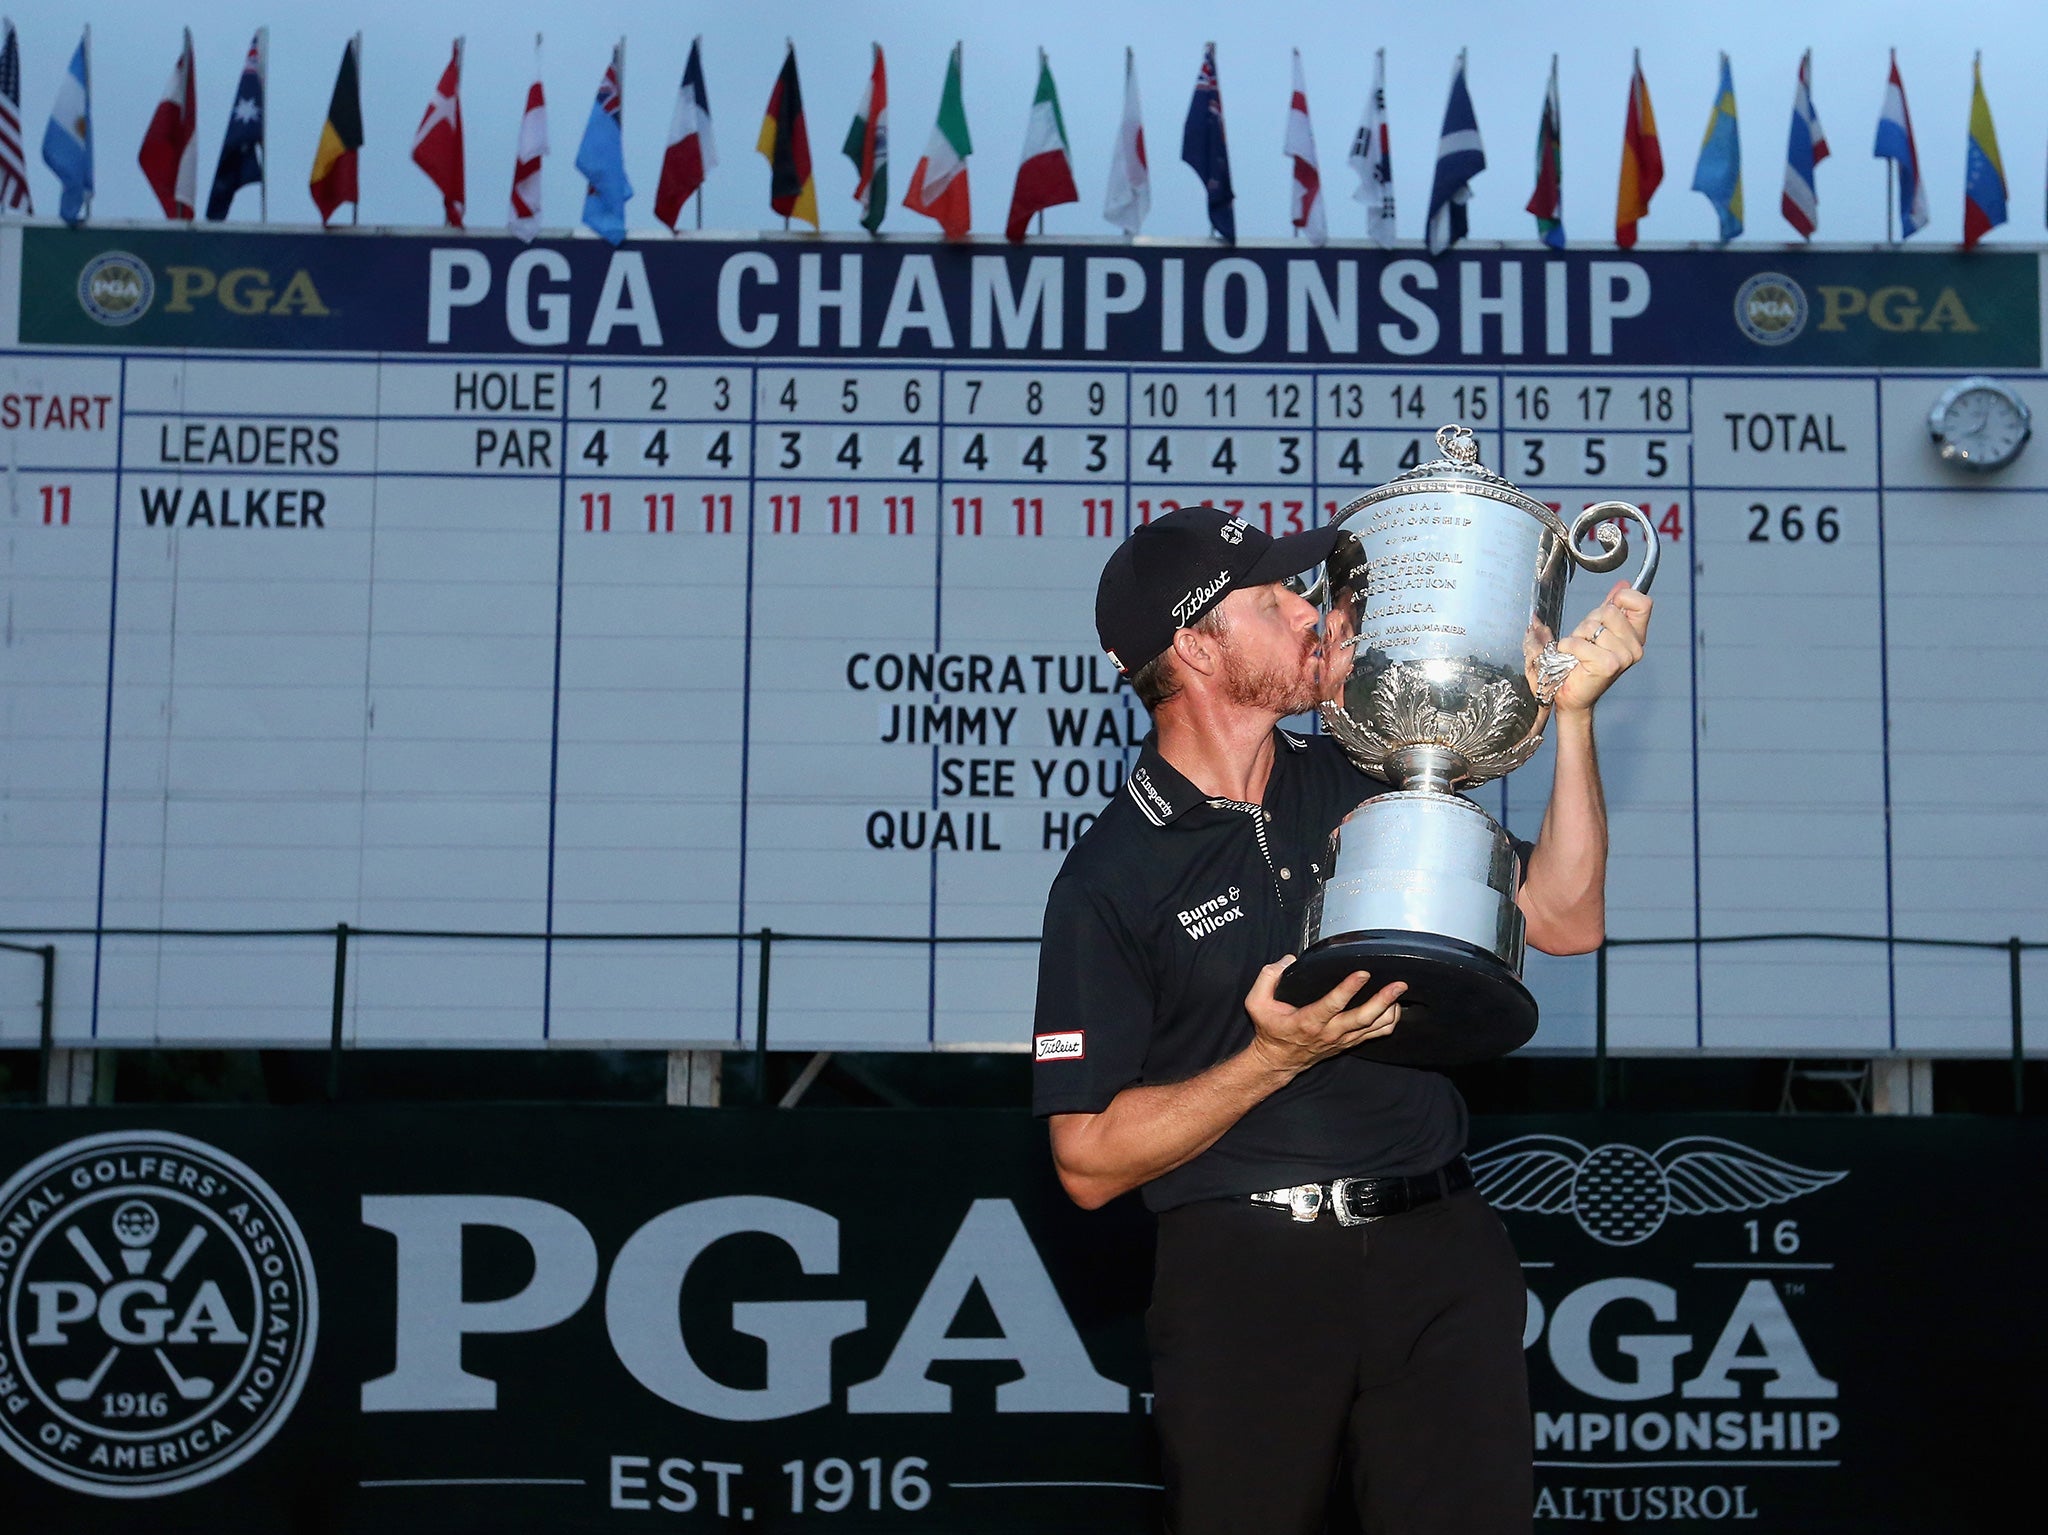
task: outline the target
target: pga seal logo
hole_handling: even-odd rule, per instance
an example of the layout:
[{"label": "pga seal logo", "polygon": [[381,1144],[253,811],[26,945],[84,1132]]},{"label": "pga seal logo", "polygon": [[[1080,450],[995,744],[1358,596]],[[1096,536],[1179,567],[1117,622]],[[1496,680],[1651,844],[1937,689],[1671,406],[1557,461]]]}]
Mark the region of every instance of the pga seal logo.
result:
[{"label": "pga seal logo", "polygon": [[151,269],[141,259],[126,252],[112,250],[95,257],[81,270],[77,291],[80,304],[91,317],[102,325],[116,327],[128,325],[141,318],[153,303],[155,284]]},{"label": "pga seal logo", "polygon": [[1766,272],[1754,275],[1742,284],[1735,297],[1734,314],[1737,325],[1751,341],[1763,346],[1779,346],[1794,340],[1804,329],[1808,316],[1808,304],[1803,290],[1795,280],[1780,273]]},{"label": "pga seal logo", "polygon": [[270,1439],[294,1408],[310,1367],[317,1329],[317,1291],[310,1255],[296,1221],[267,1184],[246,1165],[206,1144],[165,1131],[115,1131],[71,1141],[17,1171],[0,1191],[0,1447],[31,1471],[60,1486],[101,1497],[134,1499],[166,1495],[207,1483],[244,1463]]}]

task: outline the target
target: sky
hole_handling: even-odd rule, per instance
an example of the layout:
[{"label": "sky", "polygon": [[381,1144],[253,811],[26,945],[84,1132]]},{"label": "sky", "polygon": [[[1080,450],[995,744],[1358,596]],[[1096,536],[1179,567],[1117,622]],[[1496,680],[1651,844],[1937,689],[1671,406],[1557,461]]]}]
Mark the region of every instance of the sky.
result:
[{"label": "sky", "polygon": [[[1288,163],[1281,154],[1293,47],[1302,52],[1333,238],[1362,238],[1365,219],[1345,157],[1371,82],[1374,49],[1385,48],[1399,235],[1420,240],[1449,76],[1461,48],[1488,157],[1470,208],[1474,240],[1530,241],[1535,139],[1551,54],[1560,57],[1565,228],[1572,245],[1610,246],[1631,53],[1639,48],[1660,131],[1667,176],[1640,231],[1644,243],[1714,241],[1717,217],[1690,184],[1724,49],[1731,54],[1743,142],[1748,244],[1795,240],[1778,209],[1790,106],[1800,52],[1813,49],[1813,98],[1833,153],[1819,168],[1820,241],[1866,243],[1885,238],[1886,165],[1870,155],[1890,47],[1897,49],[1933,212],[1915,246],[1960,240],[1972,55],[1979,50],[2006,171],[2011,219],[1988,243],[2041,243],[2048,158],[2048,7],[2035,0],[1560,0],[1273,6],[1144,0],[1037,0],[1033,5],[899,0],[729,0],[717,5],[631,0],[375,0],[282,6],[191,0],[182,12],[157,0],[34,0],[14,14],[23,53],[22,117],[38,214],[54,214],[59,187],[38,156],[44,122],[82,25],[92,24],[97,221],[162,218],[134,157],[189,24],[195,40],[202,205],[244,53],[255,26],[270,25],[271,222],[297,226],[318,221],[305,183],[345,39],[363,32],[363,224],[438,225],[440,196],[409,158],[412,134],[458,34],[466,37],[463,90],[471,229],[504,227],[517,128],[540,34],[552,143],[544,190],[546,223],[572,226],[582,195],[573,152],[615,39],[627,38],[624,126],[632,232],[664,235],[651,210],[670,113],[692,36],[701,33],[719,157],[704,196],[705,229],[745,233],[781,225],[768,208],[768,164],[752,147],[786,43],[795,40],[825,231],[856,232],[855,168],[838,153],[879,41],[888,59],[892,192],[884,233],[929,235],[937,226],[899,205],[932,126],[950,48],[962,41],[976,235],[1001,235],[1036,79],[1038,46],[1050,52],[1082,201],[1046,214],[1048,237],[1114,235],[1101,214],[1127,46],[1135,49],[1154,188],[1145,235],[1187,239],[1207,234],[1202,185],[1178,159],[1180,130],[1205,41],[1215,41],[1242,239],[1288,238]],[[236,219],[255,219],[253,188],[236,203]]]}]

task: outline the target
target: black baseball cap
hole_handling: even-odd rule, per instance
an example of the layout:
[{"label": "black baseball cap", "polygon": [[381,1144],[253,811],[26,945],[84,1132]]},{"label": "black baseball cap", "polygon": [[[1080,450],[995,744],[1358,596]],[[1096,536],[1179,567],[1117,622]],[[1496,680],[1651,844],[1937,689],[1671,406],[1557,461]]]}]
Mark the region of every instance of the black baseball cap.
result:
[{"label": "black baseball cap", "polygon": [[1245,520],[1210,506],[1183,506],[1139,527],[1108,557],[1097,588],[1096,620],[1100,644],[1121,673],[1128,675],[1168,650],[1178,629],[1192,626],[1234,589],[1271,584],[1302,573],[1327,560],[1341,532],[1335,524],[1274,539]]}]

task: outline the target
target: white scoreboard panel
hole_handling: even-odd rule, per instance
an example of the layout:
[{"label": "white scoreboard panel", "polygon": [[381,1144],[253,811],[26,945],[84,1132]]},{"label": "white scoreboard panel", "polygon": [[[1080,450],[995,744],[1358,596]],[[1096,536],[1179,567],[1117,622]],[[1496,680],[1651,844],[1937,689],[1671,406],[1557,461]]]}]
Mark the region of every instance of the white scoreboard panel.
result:
[{"label": "white scoreboard panel", "polygon": [[[1093,642],[1095,575],[1116,538],[1173,504],[1209,499],[1276,533],[1310,525],[1434,451],[1439,424],[1474,426],[1485,463],[1564,511],[1616,496],[1645,505],[1667,540],[1649,656],[1599,707],[1611,831],[1610,932],[1619,939],[1813,933],[1985,940],[2048,937],[2048,675],[2039,661],[2048,575],[2048,447],[1987,475],[1944,465],[1928,437],[1929,406],[1958,376],[1989,371],[2044,412],[2038,259],[1857,252],[1413,255],[1084,245],[1019,250],[809,241],[669,245],[28,228],[0,235],[0,452],[4,452],[0,937],[56,942],[60,1041],[325,1044],[336,925],[549,938],[353,938],[345,1025],[358,1045],[724,1044],[752,1039],[758,954],[737,932],[940,938],[1031,936],[1063,854],[1119,785],[1147,723]],[[1611,1048],[1624,1052],[1997,1053],[2009,1048],[2008,969],[2000,953],[1817,941],[1623,948],[1609,954]],[[781,1048],[1018,1048],[1028,1036],[1037,956],[1029,944],[776,942],[769,1039]],[[1544,1051],[1592,1047],[1594,961],[1531,956]],[[1549,754],[1476,796],[1521,835],[1536,836],[1548,790]],[[31,962],[6,955],[0,1040],[33,1038]],[[309,929],[307,937],[130,936],[133,929]],[[1566,602],[1574,621],[1605,588],[1583,575]]]}]

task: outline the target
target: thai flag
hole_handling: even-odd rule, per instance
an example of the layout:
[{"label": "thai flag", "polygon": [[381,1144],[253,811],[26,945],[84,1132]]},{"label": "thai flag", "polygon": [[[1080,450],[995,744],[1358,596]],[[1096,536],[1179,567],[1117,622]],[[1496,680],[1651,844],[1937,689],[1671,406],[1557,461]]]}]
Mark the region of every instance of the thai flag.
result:
[{"label": "thai flag", "polygon": [[1454,73],[1442,127],[1426,226],[1428,251],[1438,255],[1467,235],[1467,204],[1471,198],[1470,178],[1486,167],[1483,145],[1467,88],[1465,54],[1461,51]]},{"label": "thai flag", "polygon": [[45,131],[42,146],[42,158],[62,183],[60,215],[68,224],[81,224],[86,218],[94,189],[94,175],[90,113],[88,33],[80,42],[65,73]]},{"label": "thai flag", "polygon": [[1894,52],[1873,151],[1874,157],[1891,159],[1894,163],[1897,177],[1901,238],[1908,237],[1929,221],[1928,198],[1921,178],[1917,151],[1903,87]]},{"label": "thai flag", "polygon": [[1811,239],[1817,228],[1817,193],[1814,176],[1815,166],[1829,155],[1829,146],[1811,100],[1810,48],[1801,58],[1792,112],[1781,208],[1784,217],[1803,237]]}]

